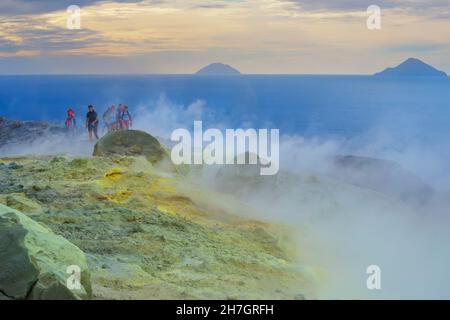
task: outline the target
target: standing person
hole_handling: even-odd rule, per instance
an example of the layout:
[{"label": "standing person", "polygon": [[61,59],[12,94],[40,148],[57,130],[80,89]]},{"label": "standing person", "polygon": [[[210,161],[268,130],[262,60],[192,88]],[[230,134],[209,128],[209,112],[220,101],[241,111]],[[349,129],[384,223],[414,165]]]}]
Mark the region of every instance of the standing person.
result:
[{"label": "standing person", "polygon": [[121,104],[120,103],[117,109],[116,116],[116,130],[122,130],[121,115],[123,111],[123,105]]},{"label": "standing person", "polygon": [[69,131],[67,132],[73,133],[76,129],[76,124],[75,113],[74,111],[70,106],[67,111],[67,116],[65,124],[66,128]]},{"label": "standing person", "polygon": [[131,128],[132,126],[132,118],[128,108],[128,106],[123,106],[123,109],[120,116],[121,127],[123,130],[127,130]]},{"label": "standing person", "polygon": [[98,115],[96,111],[95,110],[94,106],[90,105],[88,107],[88,112],[86,116],[86,128],[88,129],[89,135],[89,140],[92,141],[93,139],[93,133],[98,141],[99,138],[98,135],[98,123],[99,125]]},{"label": "standing person", "polygon": [[103,119],[106,125],[108,133],[116,130],[116,122],[117,124],[116,117],[116,108],[113,104],[113,106],[109,107],[103,115]]}]

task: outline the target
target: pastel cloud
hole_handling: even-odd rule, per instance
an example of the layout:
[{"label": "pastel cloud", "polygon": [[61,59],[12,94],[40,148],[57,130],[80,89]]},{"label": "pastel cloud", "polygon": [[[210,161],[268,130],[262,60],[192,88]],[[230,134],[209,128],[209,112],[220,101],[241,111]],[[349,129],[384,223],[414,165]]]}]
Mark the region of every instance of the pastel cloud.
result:
[{"label": "pastel cloud", "polygon": [[[18,5],[16,9],[0,10],[0,72],[14,70],[14,64],[19,69],[30,66],[36,61],[36,72],[44,72],[48,69],[71,73],[86,69],[96,73],[111,72],[163,72],[175,73],[192,72],[207,63],[217,61],[233,64],[245,72],[254,73],[355,73],[372,72],[395,63],[410,55],[415,55],[448,70],[450,66],[447,61],[450,23],[444,18],[447,11],[443,1],[435,0],[427,2],[427,9],[421,1],[405,0],[379,1],[383,11],[383,29],[374,33],[366,28],[367,13],[365,1],[347,0],[340,1],[272,0],[206,0],[188,1],[184,0],[96,1],[59,1],[3,0],[0,9],[14,2]],[[67,18],[66,5],[78,2],[82,9],[82,30],[67,30],[66,25]],[[69,62],[74,62],[79,65],[71,70]]]},{"label": "pastel cloud", "polygon": [[[64,10],[70,5],[87,6],[93,5],[104,0],[38,0],[2,0],[0,3],[0,11],[2,15],[32,14],[45,13],[53,11]],[[142,0],[115,0],[116,3],[136,2],[140,2]]]},{"label": "pastel cloud", "polygon": [[417,0],[346,0],[333,1],[327,0],[316,0],[312,1],[308,0],[282,0],[284,1],[296,4],[300,7],[306,10],[332,10],[330,11],[339,10],[360,10],[366,8],[371,5],[377,5],[386,9],[391,9],[393,8],[401,10],[423,10],[439,8],[442,9],[449,9],[449,4],[447,0],[426,0],[428,1]]}]

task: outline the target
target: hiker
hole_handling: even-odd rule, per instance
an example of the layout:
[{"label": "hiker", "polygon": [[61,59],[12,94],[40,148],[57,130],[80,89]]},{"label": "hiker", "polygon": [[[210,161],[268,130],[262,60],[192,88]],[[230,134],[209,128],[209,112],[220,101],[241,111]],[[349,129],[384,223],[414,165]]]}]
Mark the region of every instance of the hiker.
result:
[{"label": "hiker", "polygon": [[74,110],[70,107],[69,108],[67,111],[67,118],[65,124],[67,130],[73,132],[76,128],[76,123],[75,114]]},{"label": "hiker", "polygon": [[123,109],[123,105],[121,104],[119,104],[116,110],[116,130],[121,130],[121,126],[120,119],[121,112]]},{"label": "hiker", "polygon": [[117,130],[116,110],[115,104],[107,109],[103,115],[103,119],[105,123],[107,130],[108,133],[113,131]]},{"label": "hiker", "polygon": [[93,133],[98,141],[99,138],[98,135],[98,126],[99,122],[97,113],[95,110],[94,106],[90,105],[88,107],[88,112],[86,116],[86,128],[88,129],[89,135],[89,140],[92,141],[93,139]]},{"label": "hiker", "polygon": [[127,130],[131,128],[132,126],[132,118],[128,108],[128,106],[123,106],[122,111],[121,111],[119,116],[120,126],[122,130]]}]

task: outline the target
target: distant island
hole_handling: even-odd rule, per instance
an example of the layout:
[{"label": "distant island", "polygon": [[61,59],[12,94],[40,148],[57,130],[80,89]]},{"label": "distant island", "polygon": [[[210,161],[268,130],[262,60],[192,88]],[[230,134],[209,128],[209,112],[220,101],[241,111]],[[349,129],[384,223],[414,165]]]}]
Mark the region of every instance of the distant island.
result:
[{"label": "distant island", "polygon": [[392,68],[388,68],[381,72],[375,74],[375,76],[410,76],[414,77],[419,76],[437,76],[442,77],[447,76],[447,74],[420,60],[415,58],[410,58],[405,61],[396,67]]},{"label": "distant island", "polygon": [[228,65],[220,63],[213,63],[203,68],[196,73],[198,75],[239,75],[242,73],[236,69]]}]

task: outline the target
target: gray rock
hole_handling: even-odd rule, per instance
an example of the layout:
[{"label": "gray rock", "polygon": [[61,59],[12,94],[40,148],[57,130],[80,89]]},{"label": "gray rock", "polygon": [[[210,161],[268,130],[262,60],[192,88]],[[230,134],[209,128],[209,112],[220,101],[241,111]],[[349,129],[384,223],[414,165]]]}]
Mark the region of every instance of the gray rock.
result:
[{"label": "gray rock", "polygon": [[20,121],[10,120],[2,117],[0,120],[0,146],[3,148],[18,145],[25,143],[30,144],[44,137],[47,137],[51,135],[59,135],[66,133],[65,127],[56,125],[47,122],[37,121]]},{"label": "gray rock", "polygon": [[[11,299],[89,299],[92,295],[90,276],[87,265],[87,260],[83,252],[77,247],[62,237],[55,234],[47,228],[15,210],[0,204],[0,294],[4,297]],[[67,281],[71,275],[67,273],[68,266],[79,266],[81,273],[80,289],[70,290],[67,286]]]}]

